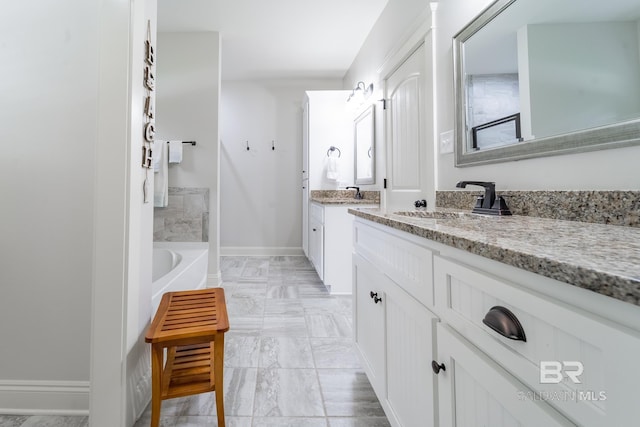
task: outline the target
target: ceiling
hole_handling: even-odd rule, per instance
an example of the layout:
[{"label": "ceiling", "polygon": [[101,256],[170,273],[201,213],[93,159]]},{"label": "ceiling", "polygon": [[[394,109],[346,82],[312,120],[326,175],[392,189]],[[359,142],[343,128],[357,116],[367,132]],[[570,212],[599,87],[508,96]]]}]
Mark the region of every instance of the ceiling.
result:
[{"label": "ceiling", "polygon": [[158,31],[165,32],[188,31],[216,31],[222,34],[222,80],[325,78],[342,78],[352,63],[371,29],[389,0],[158,0]]}]

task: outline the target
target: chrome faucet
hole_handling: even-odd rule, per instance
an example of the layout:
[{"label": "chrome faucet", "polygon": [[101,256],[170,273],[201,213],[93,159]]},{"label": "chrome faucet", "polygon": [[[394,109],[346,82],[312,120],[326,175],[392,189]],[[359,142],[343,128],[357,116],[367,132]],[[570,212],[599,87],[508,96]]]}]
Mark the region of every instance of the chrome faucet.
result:
[{"label": "chrome faucet", "polygon": [[496,199],[495,190],[495,182],[467,181],[461,181],[456,184],[456,188],[466,188],[467,185],[474,185],[484,187],[485,191],[484,196],[478,197],[476,204],[471,213],[476,213],[492,215],[512,215],[503,197],[499,195]]},{"label": "chrome faucet", "polygon": [[351,186],[349,186],[345,188],[348,189],[355,189],[356,191],[354,198],[359,200],[363,199],[363,196],[361,192],[359,187]]}]

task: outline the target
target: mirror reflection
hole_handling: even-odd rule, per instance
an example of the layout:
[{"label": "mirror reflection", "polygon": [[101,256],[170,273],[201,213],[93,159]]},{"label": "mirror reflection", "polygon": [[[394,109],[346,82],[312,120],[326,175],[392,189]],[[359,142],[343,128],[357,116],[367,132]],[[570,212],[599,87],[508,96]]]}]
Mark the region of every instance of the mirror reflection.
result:
[{"label": "mirror reflection", "polygon": [[354,120],[354,136],[355,162],[354,166],[355,180],[355,184],[375,184],[375,179],[374,132],[374,106],[371,105],[361,114]]},{"label": "mirror reflection", "polygon": [[[617,0],[584,4],[584,0],[499,0],[482,15],[456,36],[457,72],[456,76],[459,130],[462,153],[472,153],[513,145],[523,145],[592,129],[603,129],[613,124],[635,121],[640,117],[640,3],[636,0]],[[552,141],[557,144],[572,143],[565,139]],[[558,145],[545,148],[562,149]],[[530,155],[536,149],[527,148]]]}]

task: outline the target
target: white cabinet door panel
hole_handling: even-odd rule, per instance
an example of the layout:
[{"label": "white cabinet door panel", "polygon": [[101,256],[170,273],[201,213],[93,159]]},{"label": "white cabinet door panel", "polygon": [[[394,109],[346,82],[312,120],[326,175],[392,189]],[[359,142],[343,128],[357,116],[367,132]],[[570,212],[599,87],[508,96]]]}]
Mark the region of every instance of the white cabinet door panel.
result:
[{"label": "white cabinet door panel", "polygon": [[[353,261],[354,329],[356,349],[360,355],[364,368],[373,387],[380,400],[384,399],[385,379],[385,337],[384,298],[382,277],[376,269],[358,255],[353,255]],[[372,292],[382,299],[376,303],[373,299]]]},{"label": "white cabinet door panel", "polygon": [[445,370],[441,370],[437,375],[439,403],[439,416],[440,426],[475,427],[512,427],[526,426],[535,427],[570,426],[574,425],[546,403],[537,398],[533,392],[503,369],[483,353],[446,325],[438,323],[437,328],[438,358],[437,363],[444,364]]},{"label": "white cabinet door panel", "polygon": [[[442,319],[535,391],[560,398],[549,399],[549,404],[580,425],[595,427],[606,425],[625,425],[632,419],[640,419],[640,406],[636,404],[638,393],[637,386],[640,382],[640,371],[635,368],[640,352],[640,339],[637,334],[606,322],[591,314],[524,289],[506,280],[449,259],[436,256],[434,260],[434,271],[436,306]],[[481,321],[493,306],[501,306],[508,309],[517,317],[526,335],[526,342],[505,338],[489,328]],[[565,364],[561,367],[562,381],[541,381],[541,363]],[[567,371],[582,370],[577,382],[571,379]]]},{"label": "white cabinet door panel", "polygon": [[405,427],[421,427],[435,423],[434,400],[434,378],[430,364],[435,356],[434,349],[436,316],[392,282],[390,281],[385,293],[387,366],[387,403],[391,411],[392,424]]}]

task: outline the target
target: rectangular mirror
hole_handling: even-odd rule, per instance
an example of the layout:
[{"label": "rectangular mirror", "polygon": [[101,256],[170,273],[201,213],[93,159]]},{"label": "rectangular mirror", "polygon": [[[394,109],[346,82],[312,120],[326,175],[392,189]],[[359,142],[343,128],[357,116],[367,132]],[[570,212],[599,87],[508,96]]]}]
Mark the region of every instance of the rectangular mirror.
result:
[{"label": "rectangular mirror", "polygon": [[375,134],[374,111],[374,105],[371,105],[361,114],[354,120],[354,142],[355,160],[354,165],[355,185],[366,184],[375,184]]},{"label": "rectangular mirror", "polygon": [[454,82],[456,107],[455,158],[458,167],[634,145],[640,144],[640,2],[636,0],[613,0],[584,4],[584,0],[497,0],[454,37]]}]

